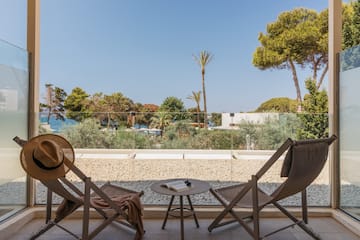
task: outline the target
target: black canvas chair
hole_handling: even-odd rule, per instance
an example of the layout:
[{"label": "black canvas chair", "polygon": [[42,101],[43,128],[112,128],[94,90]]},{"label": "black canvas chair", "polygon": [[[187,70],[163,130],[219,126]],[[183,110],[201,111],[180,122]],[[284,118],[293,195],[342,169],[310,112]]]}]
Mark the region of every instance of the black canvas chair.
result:
[{"label": "black canvas chair", "polygon": [[[25,171],[32,177],[39,180],[48,188],[45,225],[36,233],[30,239],[36,239],[55,225],[62,229],[77,239],[92,239],[112,222],[116,222],[135,230],[134,239],[138,240],[142,238],[144,232],[142,218],[142,209],[140,198],[144,192],[137,192],[108,183],[99,187],[78,168],[74,164],[75,156],[74,151],[71,145],[67,140],[60,136],[52,134],[45,134],[33,138],[28,141],[22,140],[16,136],[14,139],[19,145],[23,147],[20,156],[21,163]],[[82,211],[82,226],[81,235],[79,236],[64,227],[60,222],[78,209]],[[89,227],[90,219],[90,208],[95,209],[98,214],[103,218],[103,222],[90,231]],[[84,183],[82,188],[76,186],[65,177],[70,170]],[[55,193],[64,199],[57,207],[54,218],[52,215],[52,194]]]},{"label": "black canvas chair", "polygon": [[[290,139],[286,140],[255,175],[253,175],[247,183],[215,189],[210,189],[211,192],[225,208],[207,228],[210,232],[215,228],[220,227],[235,222],[239,222],[249,234],[256,240],[261,239],[292,226],[297,225],[316,240],[321,238],[308,227],[307,204],[306,189],[316,178],[320,173],[327,159],[329,146],[337,137],[333,135],[332,137],[324,139],[298,141],[294,141]],[[270,233],[260,236],[259,214],[262,209],[269,204],[271,204],[278,208],[283,214],[293,221],[293,223],[276,230]],[[258,182],[268,169],[287,151],[281,171],[281,176],[286,178],[273,193],[268,194],[259,188]],[[298,219],[282,206],[281,206],[278,201],[301,192],[302,208],[302,220]],[[235,207],[250,209],[250,213],[240,215],[235,212]],[[233,219],[224,219],[229,213]],[[253,223],[252,227],[249,222]]]}]

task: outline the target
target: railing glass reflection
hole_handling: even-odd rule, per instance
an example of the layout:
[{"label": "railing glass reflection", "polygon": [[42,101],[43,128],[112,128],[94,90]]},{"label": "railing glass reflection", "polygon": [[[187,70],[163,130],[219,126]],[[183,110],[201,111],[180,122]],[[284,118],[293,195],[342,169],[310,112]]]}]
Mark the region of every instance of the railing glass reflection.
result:
[{"label": "railing glass reflection", "polygon": [[340,185],[340,204],[342,209],[343,209],[356,218],[360,219],[360,172],[359,170],[360,162],[359,158],[360,150],[359,140],[360,136],[360,130],[358,126],[360,117],[360,106],[358,90],[360,87],[359,77],[360,71],[360,46],[356,46],[341,53],[340,57],[341,65],[339,90],[340,98],[339,114],[340,130],[340,137],[339,141],[340,145],[340,176],[341,180]]},{"label": "railing glass reflection", "polygon": [[[243,114],[215,113],[209,114],[209,126],[206,130],[193,114],[182,113],[181,120],[171,119],[171,121],[159,121],[160,113],[118,113],[113,112],[72,115],[76,119],[82,119],[78,121],[66,119],[62,121],[50,116],[49,121],[45,112],[40,114],[42,121],[40,128],[42,133],[51,131],[64,136],[73,144],[77,155],[76,164],[97,182],[111,181],[134,189],[146,191],[143,200],[145,204],[167,204],[168,200],[161,196],[154,195],[149,188],[150,184],[157,180],[171,178],[195,178],[208,181],[214,186],[225,185],[230,183],[247,181],[251,175],[255,173],[282,143],[288,138],[299,139],[307,128],[304,120],[310,119],[306,114],[274,113],[249,113]],[[320,206],[329,206],[329,183],[328,166],[309,190],[309,205]],[[263,179],[262,186],[269,192],[281,183],[280,175],[281,159]],[[194,203],[198,205],[217,205],[217,201],[208,194],[201,194],[194,199]],[[37,203],[45,203],[43,186],[39,185],[37,193]],[[288,205],[300,205],[299,197],[288,199]],[[327,120],[327,114],[316,114],[317,119]],[[324,125],[324,133],[328,126]]]},{"label": "railing glass reflection", "polygon": [[1,164],[0,171],[0,220],[10,216],[26,205],[26,175],[22,169],[19,160],[19,156],[20,148],[12,140],[14,136],[27,136],[27,119],[29,79],[28,64],[28,54],[25,50],[8,43],[0,40],[0,130],[1,134],[0,141],[0,160]]}]

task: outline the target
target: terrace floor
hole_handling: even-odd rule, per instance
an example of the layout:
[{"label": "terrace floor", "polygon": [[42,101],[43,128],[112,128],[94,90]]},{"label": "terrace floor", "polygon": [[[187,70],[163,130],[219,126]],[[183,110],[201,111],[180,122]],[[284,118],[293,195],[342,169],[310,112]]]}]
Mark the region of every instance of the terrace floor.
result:
[{"label": "terrace floor", "polygon": [[[200,219],[200,228],[196,228],[192,219],[185,219],[185,239],[195,240],[198,239],[204,240],[209,239],[213,240],[217,239],[225,240],[240,239],[244,240],[251,239],[242,227],[236,224],[231,225],[213,230],[210,234],[207,230],[208,225],[211,223],[211,219]],[[359,240],[360,238],[354,234],[337,221],[330,217],[310,218],[310,225],[323,239],[330,240]],[[178,219],[169,219],[166,228],[163,230],[161,229],[162,219],[145,219],[144,224],[146,232],[143,240],[165,240],[169,239],[173,240],[180,239],[180,223]],[[95,239],[101,240],[122,239],[133,239],[134,235],[133,231],[120,226],[116,224],[112,224],[103,230]],[[275,234],[265,239],[282,240],[300,240],[313,239],[296,226]],[[29,239],[31,233],[37,230],[44,222],[40,219],[34,219],[27,224],[12,236],[9,240],[22,240]],[[75,239],[67,233],[56,227],[54,227],[38,239],[55,240]],[[270,231],[277,227],[285,225],[289,222],[282,218],[266,218],[261,221],[261,229],[265,232]],[[81,231],[81,220],[72,219],[65,222],[64,225],[72,230],[79,235]],[[100,220],[94,220],[93,223],[98,224]]]},{"label": "terrace floor", "polygon": [[[338,217],[342,214],[336,211],[329,215],[327,211],[321,210],[318,213],[314,208],[315,212],[309,212],[309,226],[325,240],[360,240],[359,229],[359,223],[352,226],[348,217]],[[196,228],[193,218],[186,218],[184,222],[184,227],[185,239],[194,240],[198,239],[225,240],[240,239],[245,240],[252,239],[244,229],[238,224],[232,224],[215,229],[210,233],[207,229],[213,219],[212,214],[199,208],[198,214],[200,227]],[[0,224],[0,240],[25,240],[29,239],[33,233],[39,230],[44,223],[44,207],[32,208],[25,211],[6,224]],[[143,240],[175,240],[180,239],[180,220],[170,216],[164,230],[161,229],[164,211],[166,208],[161,207],[153,212],[145,211],[144,216],[144,227],[146,231]],[[107,227],[95,237],[96,240],[128,239],[133,239],[135,235],[134,231],[118,224],[114,223]],[[265,211],[265,215],[261,217],[260,224],[261,233],[265,234],[273,231],[290,223],[288,219],[283,217],[275,212],[269,211]],[[270,240],[306,240],[313,239],[297,226],[274,234],[266,238]],[[81,211],[76,211],[68,220],[62,221],[62,225],[80,236],[82,227],[81,217]],[[60,240],[75,239],[75,238],[56,226],[37,239],[42,240]],[[94,217],[91,221],[90,229],[97,226],[102,221],[95,215],[90,215]],[[7,228],[2,228],[1,225],[7,225]]]},{"label": "terrace floor", "polygon": [[[166,196],[157,195],[150,190],[150,185],[155,181],[172,177],[187,177],[198,178],[210,182],[213,187],[222,184],[229,184],[234,181],[239,182],[248,180],[248,176],[261,166],[267,158],[262,156],[255,159],[245,160],[241,154],[235,159],[225,157],[219,153],[218,159],[199,159],[195,155],[188,159],[182,155],[178,159],[172,155],[162,159],[154,159],[137,153],[135,158],[117,159],[118,155],[108,155],[94,156],[86,152],[79,154],[76,164],[86,175],[91,176],[93,181],[100,183],[109,180],[113,183],[136,190],[144,190],[145,194],[142,199],[145,204],[162,206],[170,201]],[[251,239],[244,229],[237,225],[231,225],[208,232],[207,229],[213,218],[208,216],[200,217],[200,228],[196,228],[192,219],[185,219],[185,239],[197,240],[220,239],[240,239],[244,240]],[[324,240],[360,240],[360,222],[355,229],[356,235],[338,220],[330,214],[324,215],[318,215],[314,214],[310,219],[310,225]],[[168,239],[175,240],[180,239],[180,219],[169,219],[165,230],[161,230],[163,209],[158,216],[145,216],[144,225],[146,232],[144,240],[164,240]],[[43,216],[36,216],[21,224],[15,221],[15,226],[4,234],[0,225],[0,240],[16,240],[29,239],[44,223]],[[132,231],[113,224],[101,232],[95,239],[99,240],[116,239],[133,239],[134,235]],[[309,194],[315,197],[315,205],[319,205],[319,201],[328,199],[328,172],[326,169],[313,186],[314,191],[309,190]],[[275,234],[265,239],[280,240],[284,239],[289,240],[312,239],[296,226]],[[286,219],[271,215],[262,219],[260,228],[264,234],[290,222]],[[59,240],[74,239],[71,235],[58,228],[54,227],[39,239]],[[9,183],[5,196],[9,195],[9,199],[17,199],[11,193],[25,192],[23,181]],[[205,207],[209,204],[213,205],[212,199],[209,193],[203,193],[209,195],[194,195],[193,203]],[[278,171],[282,164],[274,165],[274,172],[270,172],[269,176],[265,176],[265,181],[272,186],[278,184]],[[66,220],[64,224],[80,236],[82,225],[80,219]],[[45,203],[46,198],[45,189],[41,185],[36,187],[37,191],[37,203]],[[352,186],[349,197],[351,199],[358,200],[358,186]],[[20,191],[13,191],[15,185],[20,185]],[[70,180],[75,182],[78,180],[70,175]],[[99,219],[94,219],[94,224],[99,223]],[[320,206],[328,206],[327,201]],[[312,205],[311,198],[308,202]]]}]

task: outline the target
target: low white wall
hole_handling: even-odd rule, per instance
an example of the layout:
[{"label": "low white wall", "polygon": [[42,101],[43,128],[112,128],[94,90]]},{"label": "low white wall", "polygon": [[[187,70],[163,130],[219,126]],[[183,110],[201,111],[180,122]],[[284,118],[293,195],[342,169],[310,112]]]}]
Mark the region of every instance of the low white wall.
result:
[{"label": "low white wall", "polygon": [[[217,151],[195,150],[143,150],[127,153],[122,150],[112,150],[91,154],[87,151],[76,149],[77,158],[75,164],[86,174],[94,180],[103,181],[123,181],[154,180],[172,178],[194,178],[211,181],[248,181],[251,175],[256,173],[264,164],[273,153],[273,151],[235,151],[221,150]],[[280,171],[283,161],[282,157],[264,176],[261,180],[263,182],[282,182],[280,175]],[[327,164],[315,183],[320,184],[329,184],[329,170]]]}]

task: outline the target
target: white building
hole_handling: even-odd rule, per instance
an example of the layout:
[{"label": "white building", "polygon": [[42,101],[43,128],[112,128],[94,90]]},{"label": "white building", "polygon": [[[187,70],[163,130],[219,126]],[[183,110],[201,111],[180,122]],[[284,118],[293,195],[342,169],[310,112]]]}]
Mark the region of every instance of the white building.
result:
[{"label": "white building", "polygon": [[275,120],[279,120],[279,113],[222,113],[222,125],[219,127],[215,127],[218,129],[232,129],[237,128],[237,124],[238,125],[245,122],[247,123],[258,124],[262,124],[266,121],[270,119]]}]

